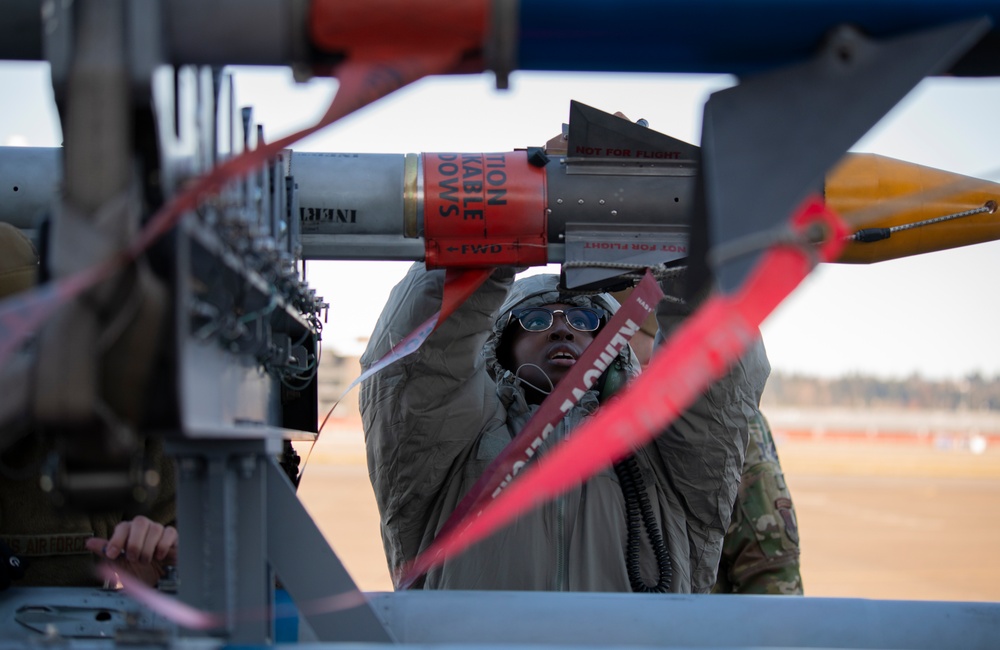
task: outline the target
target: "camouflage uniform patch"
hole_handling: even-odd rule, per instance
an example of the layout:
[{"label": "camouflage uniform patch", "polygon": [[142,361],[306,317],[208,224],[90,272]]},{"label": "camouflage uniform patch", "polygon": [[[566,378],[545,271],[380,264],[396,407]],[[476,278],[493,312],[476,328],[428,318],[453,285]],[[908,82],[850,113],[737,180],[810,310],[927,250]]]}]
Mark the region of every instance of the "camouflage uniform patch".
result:
[{"label": "camouflage uniform patch", "polygon": [[712,593],[733,593],[803,595],[803,588],[799,566],[799,539],[794,507],[785,481],[769,426],[763,415],[759,414],[751,420],[748,450],[732,520],[725,536],[717,582]]}]

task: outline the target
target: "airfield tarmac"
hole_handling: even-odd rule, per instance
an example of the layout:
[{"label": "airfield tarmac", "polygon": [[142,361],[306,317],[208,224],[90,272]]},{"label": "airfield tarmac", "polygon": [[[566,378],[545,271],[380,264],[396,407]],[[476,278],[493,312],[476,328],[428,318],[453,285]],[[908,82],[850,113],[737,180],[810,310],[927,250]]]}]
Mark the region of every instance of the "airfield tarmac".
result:
[{"label": "airfield tarmac", "polygon": [[[807,596],[846,597],[911,600],[1000,601],[1000,565],[994,557],[1000,546],[1000,445],[995,444],[978,455],[963,449],[946,449],[896,442],[822,442],[779,439],[778,449],[796,507],[801,538],[803,579]],[[360,588],[365,591],[391,591],[380,538],[377,511],[367,473],[360,429],[345,423],[325,430],[312,451],[298,492],[305,506]],[[304,458],[308,445],[297,443]]]}]

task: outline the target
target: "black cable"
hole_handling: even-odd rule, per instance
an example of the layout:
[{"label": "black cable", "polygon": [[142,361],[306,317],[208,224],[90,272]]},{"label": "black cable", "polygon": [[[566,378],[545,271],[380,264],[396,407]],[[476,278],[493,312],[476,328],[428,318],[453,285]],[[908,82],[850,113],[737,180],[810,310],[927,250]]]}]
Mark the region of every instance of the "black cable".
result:
[{"label": "black cable", "polygon": [[[629,581],[633,592],[646,593],[666,593],[670,591],[672,575],[672,564],[665,538],[660,529],[647,494],[635,456],[631,455],[614,466],[624,498],[626,509],[627,543],[625,557]],[[639,548],[641,528],[644,525],[657,562],[659,573],[657,584],[647,585],[640,574],[639,561]]]},{"label": "black cable", "polygon": [[291,481],[294,487],[298,488],[301,476],[299,470],[301,459],[299,455],[295,450],[290,441],[285,440],[283,443],[283,449],[279,460],[279,464]]}]

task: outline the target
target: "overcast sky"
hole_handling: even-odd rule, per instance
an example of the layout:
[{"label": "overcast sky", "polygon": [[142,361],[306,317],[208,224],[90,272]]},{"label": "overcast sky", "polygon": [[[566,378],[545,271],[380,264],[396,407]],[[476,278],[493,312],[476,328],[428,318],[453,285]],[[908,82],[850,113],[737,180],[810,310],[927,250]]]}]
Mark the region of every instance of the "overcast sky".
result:
[{"label": "overcast sky", "polygon": [[[864,372],[890,378],[918,373],[929,378],[960,377],[973,372],[1000,376],[1000,287],[1000,244],[996,242],[866,266],[822,265],[765,323],[763,332],[772,366],[778,370],[832,376],[849,372]],[[293,147],[300,151],[411,153],[443,151],[504,151],[541,144],[561,131],[572,98],[609,112],[621,111],[632,119],[645,118],[653,129],[698,144],[702,106],[709,93],[733,83],[729,77],[514,73],[509,91],[496,91],[490,74],[424,80],[347,118]],[[938,79],[925,81],[854,148],[1000,182],[1000,124],[997,120],[1000,92],[999,80]],[[307,271],[309,283],[331,303],[330,320],[324,331],[324,343],[350,350],[370,332],[388,291],[408,264],[383,262],[310,262]],[[317,121],[335,92],[336,82],[327,78],[296,85],[284,69],[238,69],[236,76],[237,101],[252,108],[270,141]],[[0,145],[57,146],[61,141],[44,64],[0,64]]]}]

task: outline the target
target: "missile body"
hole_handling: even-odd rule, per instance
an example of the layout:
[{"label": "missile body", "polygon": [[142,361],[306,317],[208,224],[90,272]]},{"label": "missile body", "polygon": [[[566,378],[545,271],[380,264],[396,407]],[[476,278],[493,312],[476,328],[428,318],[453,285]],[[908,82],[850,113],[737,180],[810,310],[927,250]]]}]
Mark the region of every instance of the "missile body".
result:
[{"label": "missile body", "polygon": [[643,250],[658,242],[671,242],[674,259],[685,255],[686,230],[693,193],[693,167],[662,163],[635,164],[625,160],[586,163],[563,156],[545,156],[539,151],[522,150],[496,153],[433,153],[398,155],[293,153],[291,165],[298,187],[304,257],[311,259],[426,259],[431,266],[529,265],[578,259],[575,251],[592,251],[598,258],[617,259],[597,252]]},{"label": "missile body", "polygon": [[[320,154],[295,154],[295,168],[306,174],[299,182],[305,256],[314,259],[372,259],[373,235],[380,237],[384,259],[421,259],[422,250],[431,266],[478,266],[492,263],[531,264],[574,262],[606,262],[665,263],[686,256],[696,168],[693,164],[638,163],[633,159],[583,159],[565,155],[552,156],[544,166],[535,169],[524,151],[493,154],[419,154],[379,157],[381,184],[393,189],[391,211],[373,189],[373,177],[359,185],[347,162],[366,158],[331,157]],[[850,154],[825,178],[824,201],[858,230],[894,229],[979,208],[982,213],[893,232],[879,241],[851,241],[838,263],[870,263],[1000,239],[1000,184],[870,154]],[[333,197],[354,196],[357,201],[346,210]],[[516,192],[506,181],[520,174],[524,177]],[[366,232],[369,243],[354,241],[353,236]],[[452,222],[462,224],[464,236],[451,229]],[[414,167],[405,183],[406,164]],[[503,175],[488,165],[502,165]],[[504,185],[489,185],[502,177]]]},{"label": "missile body", "polygon": [[424,259],[430,267],[480,267],[504,264],[522,266],[577,262],[591,266],[567,271],[567,285],[577,287],[621,274],[620,265],[652,266],[681,259],[688,254],[688,228],[693,207],[699,148],[573,101],[565,137],[540,148],[493,153],[430,153],[389,156],[294,154],[291,164],[299,190],[303,254],[308,259]]},{"label": "missile body", "polygon": [[[300,225],[303,260],[424,260],[431,267],[468,268],[501,265],[525,266],[564,263],[569,286],[585,286],[619,274],[623,265],[651,266],[676,262],[687,256],[689,232],[693,216],[700,149],[628,120],[573,102],[564,134],[541,147],[494,153],[456,153],[384,154],[287,152],[286,186],[294,182],[295,200],[288,200],[286,220]],[[867,263],[1000,239],[999,184],[869,154],[849,154],[824,180],[824,200],[858,230],[888,237],[863,236],[847,246],[839,262]],[[27,230],[49,208],[61,178],[60,149],[0,148],[0,219]],[[913,228],[908,225],[976,209],[981,213]]]}]

